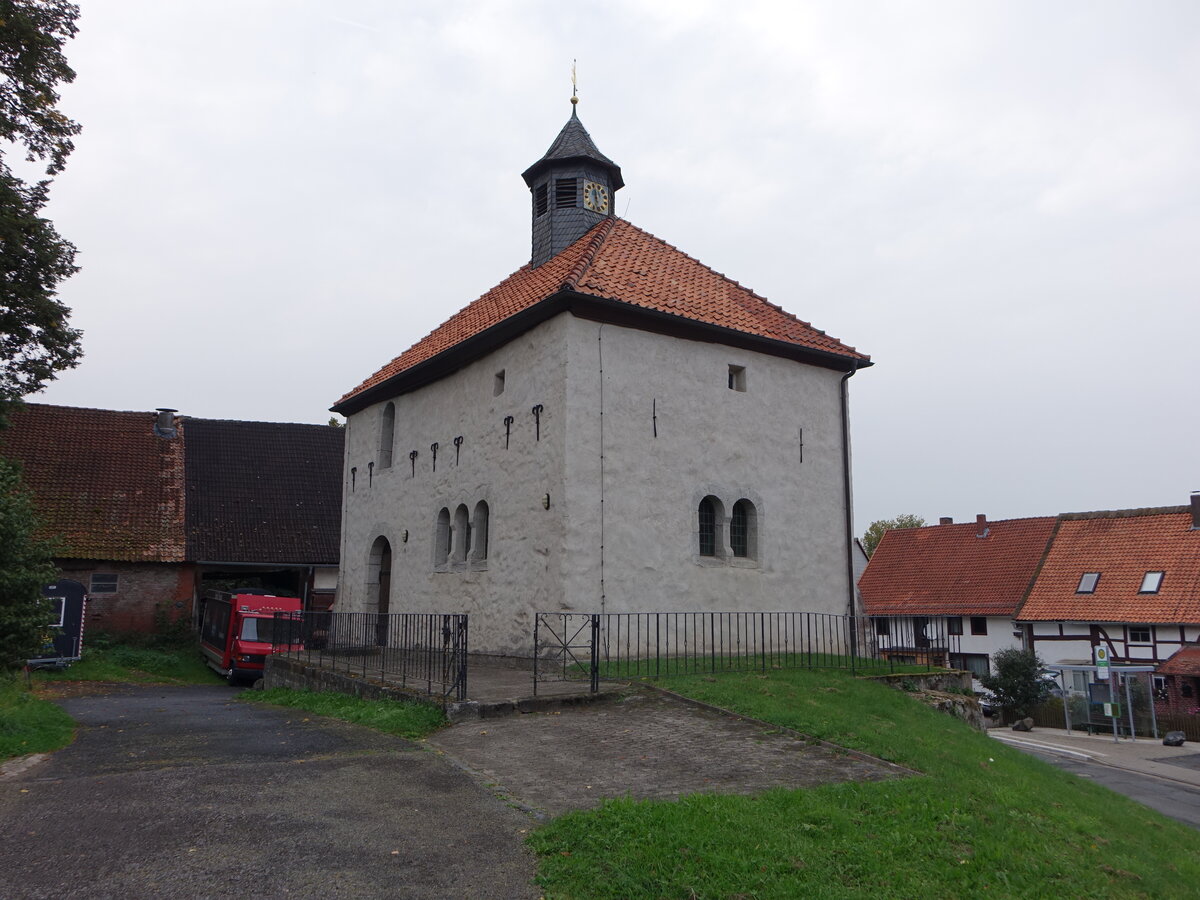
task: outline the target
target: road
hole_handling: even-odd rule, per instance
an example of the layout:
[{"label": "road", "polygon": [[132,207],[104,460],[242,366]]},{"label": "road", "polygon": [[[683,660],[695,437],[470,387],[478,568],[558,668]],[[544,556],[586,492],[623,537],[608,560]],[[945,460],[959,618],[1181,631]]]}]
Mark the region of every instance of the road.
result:
[{"label": "road", "polygon": [[444,760],[413,743],[337,721],[306,717],[306,713],[235,702],[230,688],[146,686],[62,701],[80,725],[76,742],[39,764],[0,780],[0,889],[5,900],[33,898],[294,897],[346,898],[427,897],[523,898],[539,896],[531,884],[536,862],[522,843],[533,822]]},{"label": "road", "polygon": [[1024,747],[1020,748],[1058,767],[1094,781],[1143,804],[1167,816],[1196,828],[1200,828],[1200,789],[1181,783],[1124,769]]}]

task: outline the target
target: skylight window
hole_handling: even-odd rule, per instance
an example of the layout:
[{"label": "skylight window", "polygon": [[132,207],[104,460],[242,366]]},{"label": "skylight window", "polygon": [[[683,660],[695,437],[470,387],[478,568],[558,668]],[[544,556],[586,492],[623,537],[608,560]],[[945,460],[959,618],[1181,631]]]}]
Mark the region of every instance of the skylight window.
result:
[{"label": "skylight window", "polygon": [[1162,571],[1150,571],[1145,573],[1139,592],[1141,594],[1154,594],[1159,592],[1164,574]]},{"label": "skylight window", "polygon": [[1082,575],[1076,593],[1083,594],[1089,594],[1094,593],[1100,576],[1099,572],[1087,572]]}]

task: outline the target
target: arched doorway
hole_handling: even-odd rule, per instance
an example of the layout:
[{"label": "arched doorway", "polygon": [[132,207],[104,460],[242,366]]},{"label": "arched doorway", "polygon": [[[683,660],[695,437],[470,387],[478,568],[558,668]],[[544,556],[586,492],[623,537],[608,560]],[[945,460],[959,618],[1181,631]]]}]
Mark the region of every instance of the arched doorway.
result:
[{"label": "arched doorway", "polygon": [[377,613],[375,627],[376,645],[386,646],[388,634],[388,614],[390,610],[390,581],[392,554],[389,541],[384,537],[378,536],[372,546],[369,561],[367,591],[367,613]]}]

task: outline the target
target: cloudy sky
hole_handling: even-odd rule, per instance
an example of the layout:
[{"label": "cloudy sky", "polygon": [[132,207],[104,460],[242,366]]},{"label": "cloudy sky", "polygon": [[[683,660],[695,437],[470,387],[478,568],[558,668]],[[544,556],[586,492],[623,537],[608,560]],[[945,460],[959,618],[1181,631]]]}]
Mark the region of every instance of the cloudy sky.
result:
[{"label": "cloudy sky", "polygon": [[83,269],[61,292],[85,335],[85,361],[33,400],[122,410],[171,406],[193,416],[321,423],[338,397],[529,258],[528,192],[518,174],[542,154],[569,114],[571,58],[578,58],[580,115],[601,150],[621,165],[628,186],[616,196],[616,212],[873,357],[876,365],[851,380],[857,528],[899,513],[1004,518],[1093,509],[1180,504],[1200,485],[1200,4],[1185,2],[626,2],[401,2],[394,0],[84,0],[79,36],[67,46],[78,81],[63,90],[62,108],[85,126],[49,211],[62,233],[78,245]]}]

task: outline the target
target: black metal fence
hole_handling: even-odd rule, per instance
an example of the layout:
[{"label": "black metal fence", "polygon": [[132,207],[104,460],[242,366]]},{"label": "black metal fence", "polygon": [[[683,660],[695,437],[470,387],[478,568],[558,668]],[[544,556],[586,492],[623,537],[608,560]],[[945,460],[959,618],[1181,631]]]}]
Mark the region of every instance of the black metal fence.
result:
[{"label": "black metal fence", "polygon": [[386,614],[311,611],[276,614],[273,653],[335,671],[376,678],[447,699],[466,700],[467,680],[468,616],[464,614]]},{"label": "black metal fence", "polygon": [[586,679],[592,691],[597,691],[600,680],[794,668],[834,668],[867,673],[889,673],[906,666],[967,668],[965,655],[961,653],[961,619],[945,617],[908,617],[876,618],[801,612],[668,612],[659,613],[541,613],[536,616],[534,634],[534,683],[551,680]]}]

